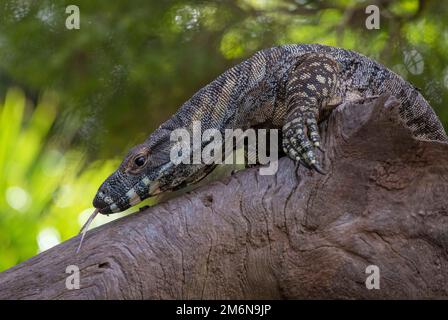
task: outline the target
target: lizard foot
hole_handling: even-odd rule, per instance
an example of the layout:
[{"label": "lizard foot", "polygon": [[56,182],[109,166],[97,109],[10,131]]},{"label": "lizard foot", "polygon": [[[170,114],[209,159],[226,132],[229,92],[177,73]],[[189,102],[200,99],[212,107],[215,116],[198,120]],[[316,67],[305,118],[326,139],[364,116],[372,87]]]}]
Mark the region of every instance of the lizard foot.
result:
[{"label": "lizard foot", "polygon": [[283,126],[283,150],[290,158],[300,163],[306,167],[314,170],[322,174],[326,174],[326,172],[322,169],[313,147],[320,148],[320,137],[316,118],[313,112],[309,111],[307,112],[297,112],[292,119]]}]

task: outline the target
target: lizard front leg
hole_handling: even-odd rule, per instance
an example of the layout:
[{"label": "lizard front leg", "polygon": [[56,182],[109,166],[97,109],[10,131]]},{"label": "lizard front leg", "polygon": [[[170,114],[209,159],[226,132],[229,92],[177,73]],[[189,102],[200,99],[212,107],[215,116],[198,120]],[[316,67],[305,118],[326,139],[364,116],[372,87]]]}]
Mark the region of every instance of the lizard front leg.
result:
[{"label": "lizard front leg", "polygon": [[286,99],[287,113],[284,124],[282,128],[283,138],[283,147],[284,151],[290,158],[303,164],[307,167],[312,168],[320,173],[324,174],[315,152],[315,147],[319,147],[321,142],[318,126],[319,113],[335,95],[339,66],[337,62],[331,58],[323,54],[318,54],[312,53],[304,56],[291,68],[286,86]]}]

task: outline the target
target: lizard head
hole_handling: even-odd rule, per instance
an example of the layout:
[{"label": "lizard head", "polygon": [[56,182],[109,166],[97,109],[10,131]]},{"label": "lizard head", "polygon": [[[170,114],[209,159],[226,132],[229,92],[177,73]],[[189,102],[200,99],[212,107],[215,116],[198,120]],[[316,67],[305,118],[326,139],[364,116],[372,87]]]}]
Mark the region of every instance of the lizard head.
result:
[{"label": "lizard head", "polygon": [[133,147],[128,153],[117,170],[110,175],[101,185],[93,201],[93,206],[98,209],[101,214],[108,214],[123,211],[135,205],[148,197],[154,196],[164,191],[168,191],[174,188],[176,173],[178,169],[170,160],[170,143],[169,136],[156,134],[157,140],[153,136],[144,143]]},{"label": "lizard head", "polygon": [[149,148],[144,143],[131,149],[117,170],[110,175],[101,185],[93,201],[94,207],[98,209],[100,213],[107,214],[123,211],[132,206],[138,203],[146,198],[159,192],[158,184],[154,178],[157,174],[158,165],[153,165]]},{"label": "lizard head", "polygon": [[136,146],[130,150],[118,169],[114,172],[102,183],[93,201],[95,210],[81,229],[82,237],[77,252],[80,250],[85,235],[91,223],[98,213],[107,214],[123,211],[135,205],[145,199],[165,191],[176,190],[192,181],[196,181],[207,172],[206,166],[196,166],[177,164],[171,161],[169,130],[160,128],[144,143]]}]

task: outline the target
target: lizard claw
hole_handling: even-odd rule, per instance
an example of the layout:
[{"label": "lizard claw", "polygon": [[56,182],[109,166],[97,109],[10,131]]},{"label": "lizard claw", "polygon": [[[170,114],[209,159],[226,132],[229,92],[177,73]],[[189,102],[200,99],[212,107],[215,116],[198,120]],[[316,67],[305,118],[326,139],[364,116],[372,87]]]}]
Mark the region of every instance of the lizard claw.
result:
[{"label": "lizard claw", "polygon": [[327,174],[321,167],[318,159],[315,153],[315,148],[319,148],[323,153],[324,151],[320,146],[320,138],[318,130],[318,127],[315,115],[311,112],[298,112],[292,119],[283,126],[283,148],[286,154],[292,159],[300,163],[310,170],[314,170],[321,174]]},{"label": "lizard claw", "polygon": [[315,144],[317,143],[313,144],[315,145],[315,147],[323,153],[327,152],[326,151],[319,143]]},{"label": "lizard claw", "polygon": [[320,164],[314,163],[316,164],[311,164],[311,168],[315,170],[317,172],[323,175],[327,175],[328,172],[322,169],[319,165]]},{"label": "lizard claw", "polygon": [[319,173],[323,175],[326,175],[328,172],[321,168],[321,167],[318,163],[308,164],[304,161],[301,158],[300,160],[299,158],[298,163],[302,165],[306,168],[310,170],[314,170]]}]

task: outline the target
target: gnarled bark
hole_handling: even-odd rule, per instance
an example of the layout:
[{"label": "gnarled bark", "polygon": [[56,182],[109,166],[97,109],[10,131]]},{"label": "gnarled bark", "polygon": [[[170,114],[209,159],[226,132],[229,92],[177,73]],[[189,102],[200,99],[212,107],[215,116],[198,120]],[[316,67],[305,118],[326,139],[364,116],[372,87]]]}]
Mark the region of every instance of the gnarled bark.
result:
[{"label": "gnarled bark", "polygon": [[[324,163],[329,173],[324,176],[300,167],[296,175],[294,163],[286,157],[279,160],[279,172],[273,176],[260,176],[257,168],[246,170],[141,212],[89,231],[80,254],[74,254],[80,237],[73,238],[0,274],[0,298],[37,299],[119,299],[236,298],[448,298],[448,143],[416,141],[397,118],[398,103],[394,98],[381,97],[370,103],[340,106],[334,111],[323,129],[325,152]],[[80,290],[67,290],[65,285],[67,265],[77,265],[80,269]],[[368,265],[377,265],[380,271],[380,290],[368,290],[365,284]]]}]

